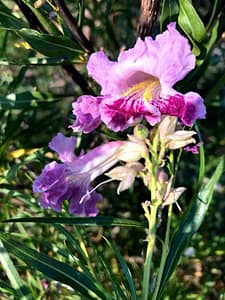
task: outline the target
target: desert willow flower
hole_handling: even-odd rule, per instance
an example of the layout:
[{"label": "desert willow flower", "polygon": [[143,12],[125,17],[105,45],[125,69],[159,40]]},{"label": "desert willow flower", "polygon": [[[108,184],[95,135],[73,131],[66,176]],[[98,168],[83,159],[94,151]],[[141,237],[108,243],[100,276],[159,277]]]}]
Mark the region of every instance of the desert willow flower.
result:
[{"label": "desert willow flower", "polygon": [[[76,138],[72,137],[66,137],[62,134],[58,133],[49,144],[50,148],[58,153],[61,164],[54,161],[46,165],[41,174],[33,183],[33,191],[41,194],[40,205],[45,208],[51,207],[54,211],[61,211],[63,200],[69,200],[69,212],[81,216],[94,216],[99,212],[95,204],[102,199],[101,195],[95,191],[96,189],[91,186],[91,182],[99,176],[103,174],[120,161],[127,163],[126,169],[138,171],[140,167],[136,162],[143,157],[147,151],[146,144],[142,141],[137,139],[133,136],[129,136],[129,141],[121,141],[109,142],[99,146],[78,157],[74,155],[74,150],[76,143]],[[120,191],[127,189],[133,183],[136,172],[124,177],[118,189]],[[111,179],[118,179],[118,176],[113,175]],[[121,172],[120,179],[123,177]]]},{"label": "desert willow flower", "polygon": [[150,36],[145,37],[144,41],[138,38],[134,47],[125,51],[121,51],[116,62],[109,60],[103,51],[99,51],[91,55],[87,65],[88,74],[101,86],[101,95],[96,97],[85,95],[79,97],[73,104],[73,113],[76,118],[74,124],[70,126],[75,132],[82,131],[85,133],[89,133],[103,122],[110,129],[114,131],[121,131],[140,122],[144,118],[152,126],[160,122],[162,115],[177,116],[185,126],[192,126],[195,120],[205,118],[206,111],[203,100],[199,94],[191,91],[185,94],[176,91],[173,87],[176,83],[184,78],[195,66],[195,57],[192,53],[188,40],[177,31],[175,23],[170,23],[166,31],[156,36],[154,41]]}]

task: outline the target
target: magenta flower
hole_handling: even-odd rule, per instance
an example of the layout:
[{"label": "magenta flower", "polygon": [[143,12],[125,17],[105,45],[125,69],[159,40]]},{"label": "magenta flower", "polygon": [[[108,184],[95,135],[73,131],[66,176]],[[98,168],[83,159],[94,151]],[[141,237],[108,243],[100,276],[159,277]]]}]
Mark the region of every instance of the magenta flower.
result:
[{"label": "magenta flower", "polygon": [[134,137],[130,137],[130,141],[123,141],[109,142],[93,149],[89,152],[78,157],[75,156],[74,151],[76,143],[76,138],[72,137],[68,138],[59,132],[48,145],[53,150],[57,152],[62,163],[58,163],[54,161],[46,165],[41,174],[33,183],[33,192],[41,193],[40,205],[45,208],[51,207],[55,211],[61,211],[63,200],[69,200],[69,213],[81,216],[94,216],[98,213],[98,209],[96,207],[96,203],[102,199],[101,195],[96,192],[91,185],[91,182],[97,177],[103,174],[119,161],[130,162],[138,161],[147,151],[145,144],[140,141],[136,141]]},{"label": "magenta flower", "polygon": [[205,118],[206,110],[202,99],[199,94],[192,92],[186,94],[182,94],[173,89],[173,86],[187,75],[195,66],[195,57],[192,53],[188,40],[179,33],[175,27],[175,23],[170,23],[168,29],[163,33],[158,35],[154,41],[151,37],[146,37],[143,42],[139,37],[134,47],[120,53],[117,61],[112,61],[107,58],[102,50],[91,55],[87,65],[88,73],[95,81],[101,85],[101,96],[97,97],[85,95],[80,97],[73,104],[73,113],[76,117],[75,123],[70,126],[75,132],[80,131],[87,133],[99,126],[103,121],[111,130],[120,131],[139,122],[144,117],[152,126],[160,121],[161,115],[170,115],[178,117],[184,125],[191,126],[195,120]]}]

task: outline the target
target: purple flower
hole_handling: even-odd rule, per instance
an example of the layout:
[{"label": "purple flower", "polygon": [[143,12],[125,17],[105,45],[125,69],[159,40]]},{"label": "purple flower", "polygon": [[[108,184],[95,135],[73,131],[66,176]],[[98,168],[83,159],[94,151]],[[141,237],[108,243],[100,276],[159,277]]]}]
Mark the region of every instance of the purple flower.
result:
[{"label": "purple flower", "polygon": [[119,161],[130,162],[138,161],[147,151],[145,144],[131,136],[129,141],[123,141],[109,142],[93,149],[89,152],[78,157],[74,155],[74,150],[76,143],[76,138],[72,137],[68,138],[59,132],[48,145],[53,150],[57,152],[62,163],[58,163],[54,161],[46,165],[41,174],[33,183],[33,192],[41,193],[40,205],[45,208],[51,207],[54,211],[61,212],[63,200],[69,200],[69,213],[81,216],[94,216],[98,213],[98,209],[96,207],[96,203],[102,199],[101,195],[96,192],[91,185],[91,183],[95,178],[104,173]]},{"label": "purple flower", "polygon": [[189,146],[187,146],[183,149],[187,152],[190,152],[194,154],[199,154],[199,150],[201,143],[199,143]]},{"label": "purple flower", "polygon": [[175,27],[175,23],[170,23],[168,29],[163,33],[158,35],[154,41],[151,37],[146,37],[143,42],[139,37],[134,47],[120,53],[117,61],[110,61],[102,50],[91,55],[87,65],[88,73],[95,81],[101,85],[101,96],[95,97],[86,95],[79,97],[73,105],[73,113],[76,117],[75,123],[70,126],[75,131],[82,131],[87,133],[98,127],[102,121],[111,129],[115,131],[123,130],[139,122],[144,117],[152,126],[159,122],[162,114],[176,116],[187,126],[191,126],[195,120],[205,118],[206,110],[201,97],[197,93],[191,92],[186,94],[182,94],[173,89],[173,86],[187,75],[195,66],[195,57],[192,53],[188,40],[179,33]]}]

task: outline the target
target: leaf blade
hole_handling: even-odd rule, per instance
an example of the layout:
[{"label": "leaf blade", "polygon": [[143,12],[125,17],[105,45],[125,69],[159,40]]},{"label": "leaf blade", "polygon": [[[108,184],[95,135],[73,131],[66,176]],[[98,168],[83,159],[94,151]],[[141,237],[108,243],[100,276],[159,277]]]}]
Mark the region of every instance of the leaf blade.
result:
[{"label": "leaf blade", "polygon": [[106,300],[104,294],[96,288],[95,284],[84,274],[76,270],[70,266],[65,263],[56,260],[44,254],[37,251],[26,246],[22,243],[14,239],[9,235],[1,234],[0,232],[0,237],[4,242],[9,251],[17,257],[24,261],[27,265],[32,266],[50,278],[63,283],[70,286],[77,291],[89,299],[96,299],[96,296]]},{"label": "leaf blade", "polygon": [[224,157],[222,157],[213,175],[207,184],[202,186],[199,191],[196,197],[192,201],[190,208],[174,236],[172,240],[169,252],[167,257],[163,274],[160,287],[160,291],[156,299],[161,299],[165,286],[173,272],[183,252],[200,226],[211,202],[215,185],[219,179],[223,172],[224,168]]},{"label": "leaf blade", "polygon": [[3,220],[0,222],[31,222],[57,224],[67,224],[81,226],[91,226],[96,225],[96,226],[100,225],[111,226],[117,226],[138,227],[142,227],[141,223],[132,220],[110,217],[99,216],[97,217],[81,217],[83,218],[75,217],[53,217],[49,218],[45,217],[23,218],[15,218],[13,219]]}]

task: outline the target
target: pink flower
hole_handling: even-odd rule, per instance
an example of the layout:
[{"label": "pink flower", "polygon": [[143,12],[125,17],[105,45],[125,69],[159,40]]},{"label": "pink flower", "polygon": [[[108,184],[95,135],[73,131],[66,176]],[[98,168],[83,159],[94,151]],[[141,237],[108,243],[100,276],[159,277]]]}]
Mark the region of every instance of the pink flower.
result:
[{"label": "pink flower", "polygon": [[73,113],[76,117],[75,123],[70,126],[75,131],[82,131],[87,133],[98,127],[102,121],[111,129],[115,131],[123,130],[141,121],[143,117],[153,126],[160,121],[161,115],[170,115],[178,117],[186,126],[191,126],[195,120],[205,118],[206,110],[201,96],[193,92],[182,94],[173,89],[173,86],[187,75],[195,66],[195,57],[192,53],[187,39],[178,32],[175,27],[175,23],[170,23],[168,29],[163,33],[158,35],[154,41],[151,37],[146,37],[144,41],[138,38],[134,48],[121,52],[117,61],[112,61],[107,58],[102,50],[91,55],[87,65],[89,75],[101,85],[101,96],[96,97],[84,95],[80,97],[73,104]]},{"label": "pink flower", "polygon": [[123,141],[109,142],[93,149],[89,152],[78,157],[75,156],[74,151],[76,143],[76,138],[72,137],[68,138],[59,132],[48,145],[53,150],[57,152],[62,163],[58,163],[54,161],[46,165],[41,174],[33,183],[33,192],[37,193],[41,193],[40,205],[45,208],[51,207],[55,211],[61,211],[63,200],[69,200],[69,212],[81,216],[95,216],[98,212],[95,204],[102,199],[101,195],[96,192],[91,185],[91,183],[94,179],[103,174],[113,166],[120,161],[129,162],[127,163],[138,161],[147,151],[145,144],[131,136],[129,141]]}]

